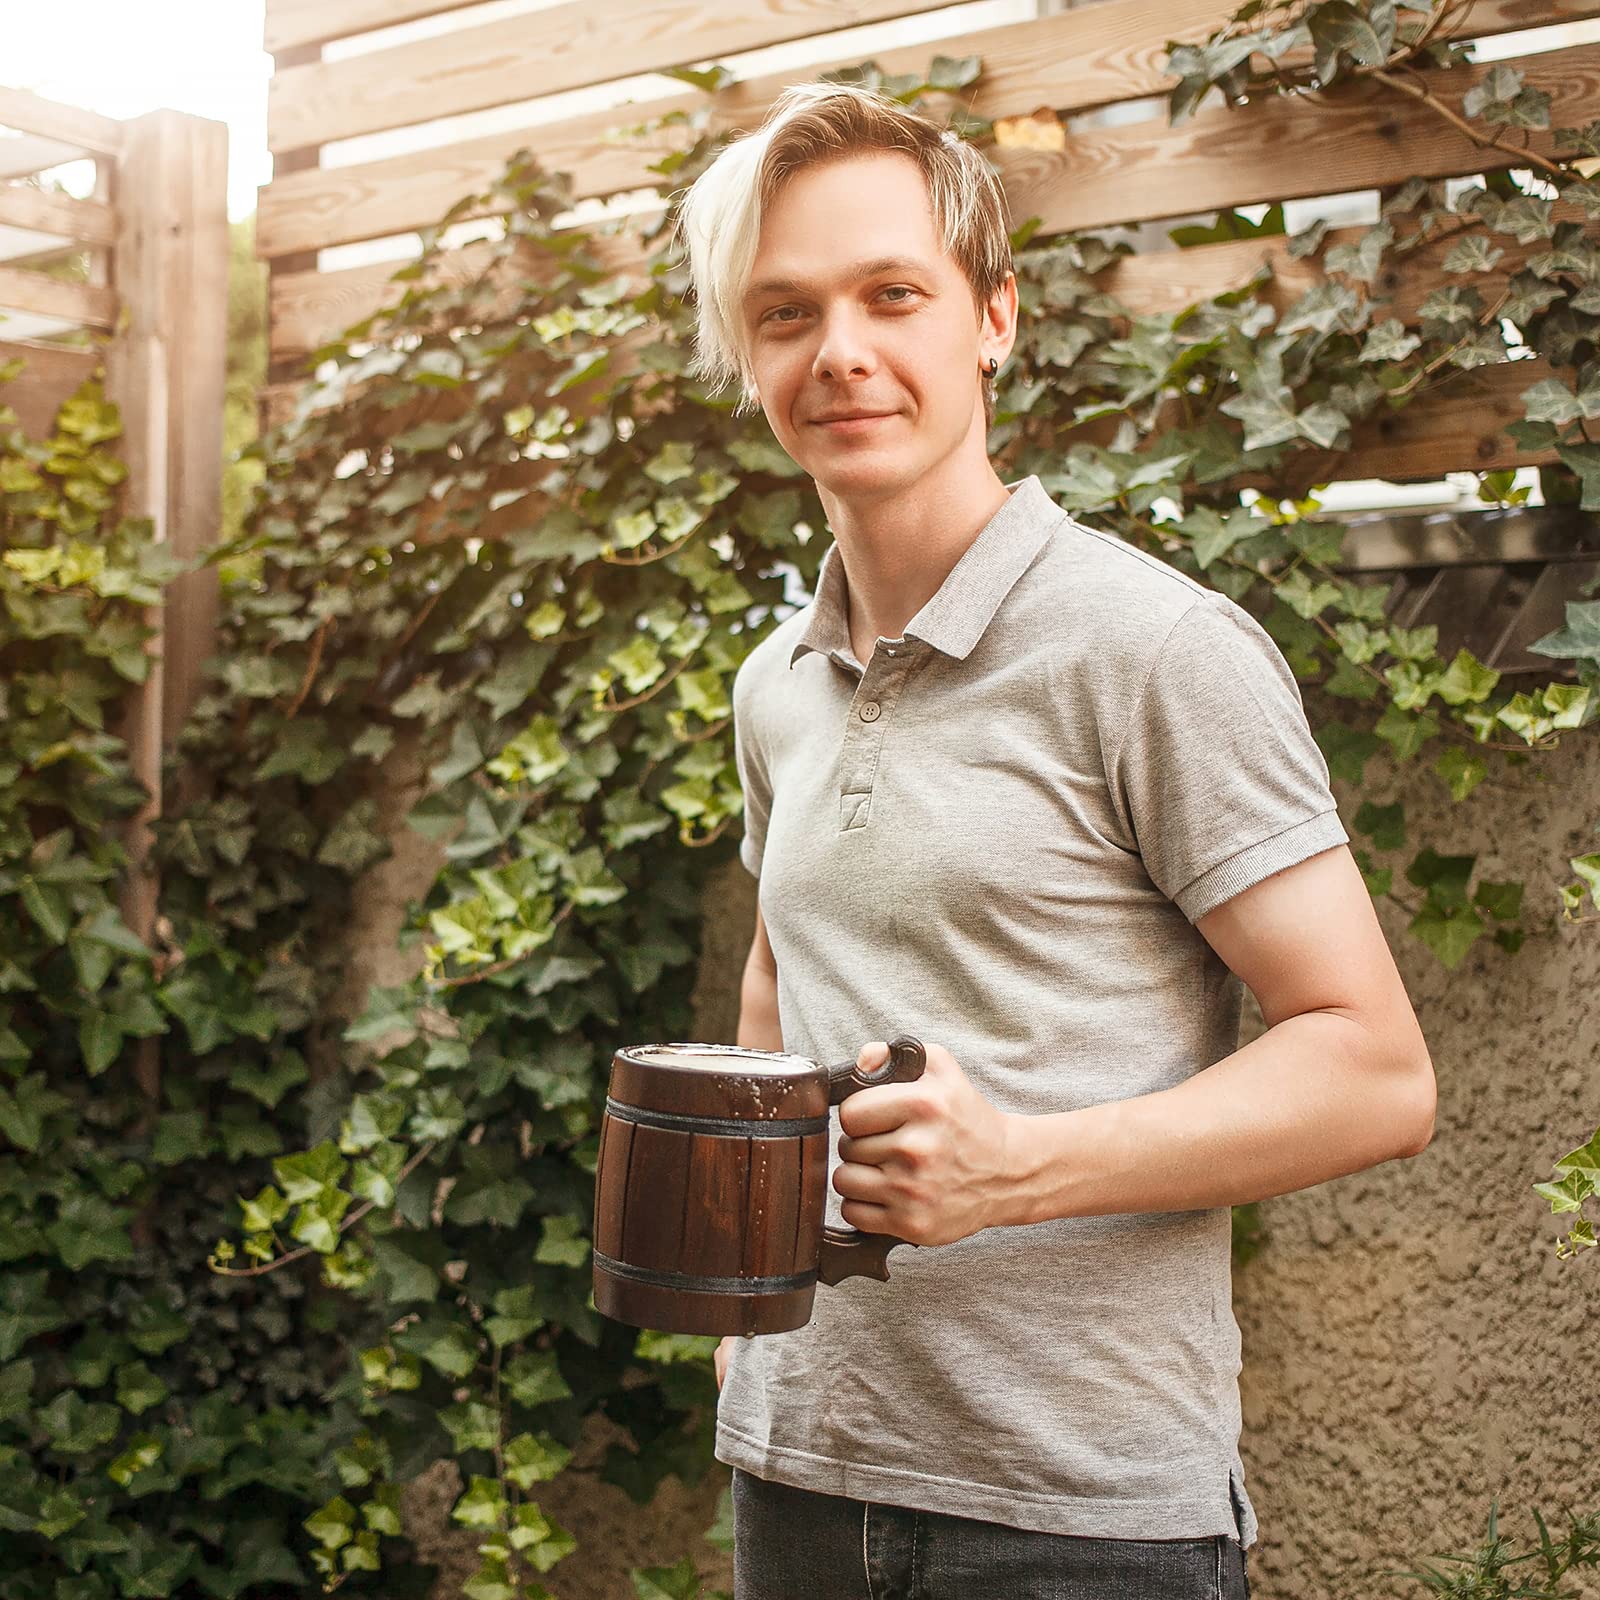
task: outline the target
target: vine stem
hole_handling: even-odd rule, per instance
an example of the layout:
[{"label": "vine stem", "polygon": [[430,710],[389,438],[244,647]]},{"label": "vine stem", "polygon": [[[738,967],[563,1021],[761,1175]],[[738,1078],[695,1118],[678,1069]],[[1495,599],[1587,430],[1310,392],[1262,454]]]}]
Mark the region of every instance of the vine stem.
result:
[{"label": "vine stem", "polygon": [[[1480,147],[1492,147],[1493,141],[1482,138],[1465,119],[1449,107],[1424,85],[1409,82],[1399,73],[1414,70],[1402,67],[1397,72],[1386,68],[1373,68],[1369,75],[1375,80],[1427,106]],[[1524,152],[1527,161],[1560,180],[1570,176],[1567,168],[1530,149]]]},{"label": "vine stem", "polygon": [[620,701],[611,700],[608,688],[601,702],[602,708],[608,711],[618,712],[632,708],[653,699],[685,669],[692,656],[685,655],[647,690],[636,696]]},{"label": "vine stem", "polygon": [[322,657],[325,641],[335,619],[330,615],[319,625],[314,636],[304,676],[293,701],[285,713],[285,720],[293,719],[301,708],[312,686]]},{"label": "vine stem", "polygon": [[[247,1278],[265,1275],[316,1252],[307,1244],[272,1261],[247,1268],[237,1268],[213,1265],[213,1270],[220,1275]],[[396,1190],[438,1147],[439,1141],[435,1140],[420,1148],[400,1170],[395,1183]],[[341,1235],[353,1227],[375,1208],[376,1202],[368,1199],[341,1221],[338,1231]]]}]

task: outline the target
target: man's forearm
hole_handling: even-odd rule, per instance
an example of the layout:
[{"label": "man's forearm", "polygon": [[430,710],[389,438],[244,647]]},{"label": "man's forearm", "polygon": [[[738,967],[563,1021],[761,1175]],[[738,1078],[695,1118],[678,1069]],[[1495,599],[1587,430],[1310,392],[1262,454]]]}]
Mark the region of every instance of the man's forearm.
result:
[{"label": "man's forearm", "polygon": [[1069,1112],[1014,1116],[1010,1165],[1014,1178],[995,1224],[1012,1226],[1066,1216],[1199,1209],[1238,1204],[1294,1191],[1421,1150],[1432,1133],[1432,1069],[1422,1045],[1403,1055],[1350,1016],[1331,1011],[1311,1011],[1285,1019],[1243,1048],[1170,1089]]}]

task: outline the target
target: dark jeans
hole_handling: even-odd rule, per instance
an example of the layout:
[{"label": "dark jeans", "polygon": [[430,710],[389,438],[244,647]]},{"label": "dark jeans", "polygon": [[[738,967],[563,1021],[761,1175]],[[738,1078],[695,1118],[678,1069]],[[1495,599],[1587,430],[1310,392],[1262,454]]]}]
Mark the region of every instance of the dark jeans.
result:
[{"label": "dark jeans", "polygon": [[1031,1531],[992,1522],[814,1492],[763,1479],[735,1467],[733,1476],[735,1600],[1249,1600],[1245,1553],[1239,1540],[1221,1535],[1173,1540],[1082,1537]]}]

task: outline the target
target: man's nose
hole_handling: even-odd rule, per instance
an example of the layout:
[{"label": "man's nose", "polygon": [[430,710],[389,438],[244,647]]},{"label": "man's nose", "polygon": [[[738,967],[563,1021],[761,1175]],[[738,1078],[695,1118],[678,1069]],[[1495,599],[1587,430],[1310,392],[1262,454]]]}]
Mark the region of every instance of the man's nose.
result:
[{"label": "man's nose", "polygon": [[813,364],[813,376],[820,378],[837,379],[872,370],[874,362],[869,341],[855,319],[843,315],[829,319],[825,324]]}]

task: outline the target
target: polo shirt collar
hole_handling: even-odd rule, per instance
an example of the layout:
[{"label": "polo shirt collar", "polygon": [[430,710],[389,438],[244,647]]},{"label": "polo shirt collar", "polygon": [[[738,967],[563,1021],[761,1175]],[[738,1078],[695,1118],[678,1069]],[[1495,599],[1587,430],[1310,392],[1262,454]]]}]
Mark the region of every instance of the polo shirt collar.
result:
[{"label": "polo shirt collar", "polygon": [[[1006,486],[1009,496],[959,559],[937,591],[906,626],[905,633],[957,659],[966,659],[1002,602],[1064,515],[1034,474]],[[843,561],[836,540],[822,556],[811,618],[791,654],[790,667],[808,650],[853,656],[848,624],[848,585]]]}]

